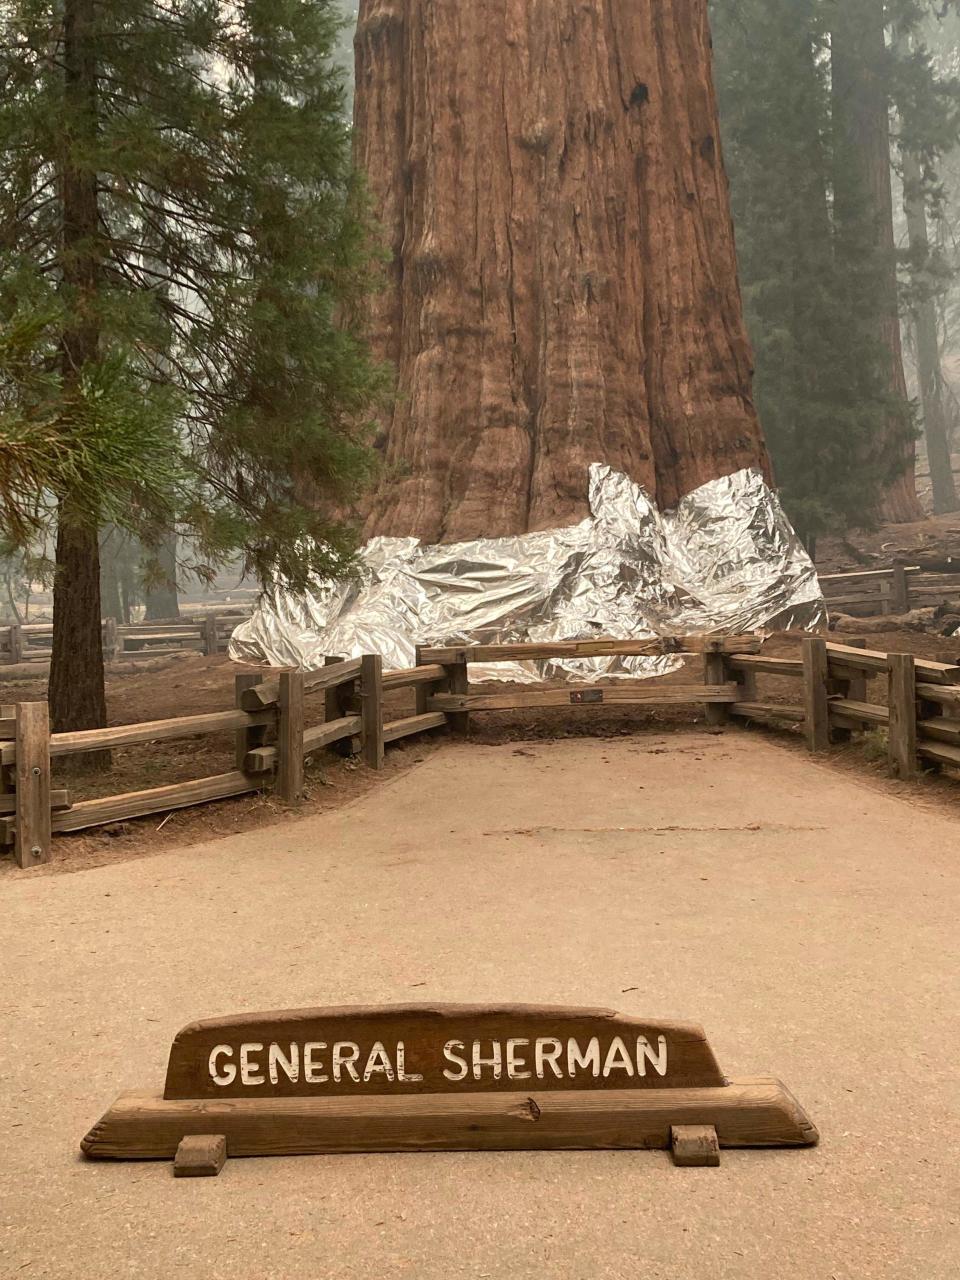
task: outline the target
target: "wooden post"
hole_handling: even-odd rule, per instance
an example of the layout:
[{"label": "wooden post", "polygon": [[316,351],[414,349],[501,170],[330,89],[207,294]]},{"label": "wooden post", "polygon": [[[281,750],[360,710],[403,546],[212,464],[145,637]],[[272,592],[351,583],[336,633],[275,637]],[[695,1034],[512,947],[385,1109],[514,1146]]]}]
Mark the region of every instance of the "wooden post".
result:
[{"label": "wooden post", "polygon": [[203,621],[202,628],[203,651],[206,656],[214,656],[219,652],[218,619],[216,614],[206,615]]},{"label": "wooden post", "polygon": [[103,621],[102,628],[102,637],[103,653],[105,661],[116,661],[121,648],[119,637],[117,620],[113,618],[108,618]]},{"label": "wooden post", "polygon": [[[324,718],[326,722],[357,714],[355,681],[350,681],[325,691]],[[359,754],[361,749],[359,737],[351,737],[337,741],[330,748],[334,753],[344,758]],[[346,660],[341,656],[327,656],[325,660],[325,666],[335,665]]]},{"label": "wooden post", "polygon": [[894,613],[899,615],[906,614],[910,609],[910,594],[909,581],[905,565],[901,562],[896,562],[893,569],[893,581],[892,588]]},{"label": "wooden post", "polygon": [[734,676],[738,686],[738,702],[759,702],[759,693],[756,672],[748,669],[735,671]]},{"label": "wooden post", "polygon": [[803,639],[802,649],[804,691],[804,728],[806,741],[810,752],[826,751],[830,743],[828,686],[829,668],[826,641],[819,637],[810,636]]},{"label": "wooden post", "polygon": [[20,624],[12,624],[9,628],[9,642],[10,664],[16,664],[22,662],[23,650],[23,634]]},{"label": "wooden post", "polygon": [[304,674],[298,671],[284,671],[279,676],[279,712],[277,746],[278,761],[277,792],[281,800],[290,805],[299,805],[303,798],[304,772]]},{"label": "wooden post", "polygon": [[16,798],[15,856],[18,866],[27,868],[52,859],[49,710],[46,702],[18,703],[16,734]]},{"label": "wooden post", "polygon": [[914,656],[907,654],[889,654],[888,659],[889,683],[889,696],[888,757],[891,773],[904,780],[915,779],[919,772],[917,749],[917,705],[915,663]]},{"label": "wooden post", "polygon": [[[704,653],[704,684],[709,685],[724,685],[727,681],[727,672],[725,656],[720,645],[717,649],[707,648]],[[721,726],[727,723],[729,716],[729,709],[727,704],[706,703],[705,707],[706,721],[709,726]]]},{"label": "wooden post", "polygon": [[[430,687],[424,684],[417,684],[415,687],[415,712],[417,716],[428,713],[428,699],[430,695]],[[421,657],[423,646],[417,645],[416,650],[415,664],[417,667],[424,665]]]},{"label": "wooden post", "polygon": [[[0,795],[8,795],[16,791],[16,763],[4,766],[0,763]],[[17,712],[16,704],[0,705],[0,719],[15,719]],[[8,738],[15,741],[15,728]],[[4,842],[2,836],[0,836],[0,847]],[[13,838],[12,831],[9,838]]]},{"label": "wooden post", "polygon": [[382,657],[378,655],[363,655],[361,659],[361,679],[360,684],[362,732],[362,750],[365,763],[372,769],[383,770],[384,764],[383,716],[382,711]]},{"label": "wooden post", "polygon": [[[235,751],[236,769],[243,771],[247,752],[264,745],[267,726],[250,726],[252,727],[237,729],[235,736]],[[258,672],[236,674],[235,681],[235,707],[240,710],[242,706],[241,700],[243,692],[262,683],[264,678],[263,674]]]},{"label": "wooden post", "polygon": [[[465,658],[445,666],[448,688],[451,693],[467,695],[469,691],[468,667]],[[466,736],[469,732],[469,712],[456,712],[447,714],[447,722],[454,733]]]},{"label": "wooden post", "polygon": [[[831,662],[828,669],[829,677],[827,682],[828,696],[835,696],[852,701],[867,702],[867,680],[865,674],[851,671],[840,677],[832,675],[834,667]],[[831,742],[846,742],[851,740],[854,731],[848,728],[831,727]],[[845,638],[844,642],[849,647],[866,648],[866,641],[858,638]]]}]

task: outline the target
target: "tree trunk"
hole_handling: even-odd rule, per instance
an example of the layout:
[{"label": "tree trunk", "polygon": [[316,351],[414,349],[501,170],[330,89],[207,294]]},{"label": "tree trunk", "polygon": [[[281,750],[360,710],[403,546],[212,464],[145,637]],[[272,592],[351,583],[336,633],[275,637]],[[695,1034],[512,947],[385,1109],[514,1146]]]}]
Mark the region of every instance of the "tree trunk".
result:
[{"label": "tree trunk", "polygon": [[921,165],[916,155],[906,151],[903,156],[904,184],[904,207],[907,220],[910,248],[911,276],[914,294],[913,317],[916,341],[918,374],[927,454],[932,486],[934,513],[939,515],[960,509],[954,480],[943,398],[943,383],[937,315],[933,281],[930,274],[930,248]]},{"label": "tree trunk", "polygon": [[878,516],[897,523],[918,520],[924,515],[916,493],[916,447],[911,432],[904,426],[909,401],[903,363],[896,265],[890,149],[889,105],[886,77],[885,0],[834,0],[831,39],[834,130],[837,142],[837,162],[835,172],[835,210],[840,232],[840,244],[859,254],[859,247],[850,243],[863,235],[872,261],[864,269],[876,271],[876,317],[879,346],[885,365],[885,382],[893,398],[904,406],[904,414],[892,413],[886,426],[887,438],[900,462],[895,478],[887,486]]},{"label": "tree trunk", "polygon": [[[100,602],[99,555],[98,535],[85,518],[72,519],[69,500],[61,501],[56,553],[56,572],[54,584],[54,631],[49,687],[52,727],[57,733],[105,726],[106,719]],[[109,752],[84,755],[84,766],[109,765]]]},{"label": "tree trunk", "polygon": [[144,621],[176,620],[180,618],[177,584],[177,534],[172,530],[155,552],[159,567],[165,579],[146,590]]},{"label": "tree trunk", "polygon": [[665,506],[707,480],[751,465],[771,473],[751,394],[751,354],[743,323],[726,182],[719,141],[705,0],[475,0],[461,4],[416,0],[361,0],[356,47],[355,147],[392,255],[385,288],[373,304],[372,331],[376,353],[396,364],[399,396],[381,434],[386,476],[368,516],[367,532],[447,540],[507,534],[572,522],[586,513],[587,466],[599,460],[627,472]]},{"label": "tree trunk", "polygon": [[103,619],[113,619],[119,623],[124,621],[121,595],[118,546],[121,535],[114,525],[101,530],[98,543],[100,562],[100,589],[101,611]]},{"label": "tree trunk", "polygon": [[[96,168],[91,156],[97,128],[97,89],[95,0],[66,0],[63,11],[64,123],[65,156],[61,176],[63,221],[61,271],[67,317],[61,341],[61,369],[67,414],[71,397],[79,406],[83,370],[99,358],[99,339],[96,300],[99,278],[99,234]],[[69,493],[60,498],[54,591],[54,616],[49,698],[53,730],[58,731],[80,730],[105,726],[106,717],[100,607],[99,554],[98,528],[88,512],[78,510]],[[82,757],[86,767],[110,767],[110,752],[101,752]]]}]

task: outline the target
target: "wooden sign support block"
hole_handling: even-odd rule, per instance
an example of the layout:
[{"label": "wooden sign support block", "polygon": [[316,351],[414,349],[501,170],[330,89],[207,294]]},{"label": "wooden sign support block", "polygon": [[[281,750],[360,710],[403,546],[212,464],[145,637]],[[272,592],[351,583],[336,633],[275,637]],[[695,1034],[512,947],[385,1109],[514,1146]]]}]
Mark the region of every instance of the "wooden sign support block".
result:
[{"label": "wooden sign support block", "polygon": [[780,1081],[766,1077],[726,1080],[699,1026],[625,1018],[605,1010],[517,1006],[408,1005],[389,1008],[337,1008],[244,1016],[194,1023],[173,1041],[163,1095],[140,1091],[122,1095],[80,1144],[92,1159],[176,1159],[178,1176],[217,1172],[218,1152],[232,1157],[329,1153],[498,1150],[671,1149],[678,1164],[716,1164],[720,1147],[812,1146],[818,1140],[816,1128]]},{"label": "wooden sign support block", "polygon": [[180,1177],[218,1176],[226,1162],[227,1150],[226,1138],[222,1135],[193,1134],[185,1137],[180,1141],[174,1159],[174,1175]]},{"label": "wooden sign support block", "polygon": [[720,1163],[720,1152],[719,1141],[715,1127],[711,1125],[676,1125],[671,1127],[671,1147],[674,1164],[681,1167],[718,1167]]}]

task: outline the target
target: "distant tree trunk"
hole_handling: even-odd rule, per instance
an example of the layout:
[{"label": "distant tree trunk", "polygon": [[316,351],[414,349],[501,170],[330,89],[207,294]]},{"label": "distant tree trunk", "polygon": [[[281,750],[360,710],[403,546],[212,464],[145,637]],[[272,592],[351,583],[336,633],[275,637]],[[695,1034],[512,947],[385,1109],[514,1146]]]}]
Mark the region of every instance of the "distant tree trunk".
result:
[{"label": "distant tree trunk", "polygon": [[926,447],[931,479],[935,515],[953,512],[960,508],[954,480],[943,395],[943,383],[936,303],[929,272],[930,248],[921,165],[916,155],[906,151],[903,156],[904,184],[904,207],[908,225],[911,269],[915,298],[913,317],[916,340],[918,372]]},{"label": "distant tree trunk", "polygon": [[[99,234],[96,170],[89,161],[84,162],[82,144],[91,142],[96,130],[97,76],[94,30],[95,0],[65,0],[63,15],[63,49],[65,96],[64,128],[72,132],[61,177],[63,223],[61,273],[68,300],[68,321],[61,340],[61,365],[64,388],[79,398],[83,369],[99,356],[99,333],[94,302],[99,269],[97,245]],[[69,494],[60,496],[54,591],[54,616],[49,698],[53,730],[72,731],[105,726],[106,714],[100,607],[99,532],[87,513],[78,511]],[[109,768],[109,751],[82,757],[86,766]]]},{"label": "distant tree trunk", "polygon": [[101,613],[103,618],[114,619],[119,623],[124,621],[117,550],[117,541],[120,536],[119,531],[112,525],[101,530],[99,540]]},{"label": "distant tree trunk", "polygon": [[155,552],[159,567],[164,576],[164,581],[150,587],[145,594],[145,621],[174,620],[180,617],[177,583],[177,536],[174,530],[168,536]]},{"label": "distant tree trunk", "polygon": [[[909,399],[904,371],[899,313],[890,152],[889,102],[886,78],[885,0],[834,0],[831,33],[834,130],[838,141],[835,177],[835,209],[842,240],[867,236],[866,250],[874,252],[873,270],[877,271],[876,311],[878,336],[886,367],[886,379],[891,395],[906,407]],[[902,436],[897,452],[902,464],[887,489],[877,515],[892,522],[907,522],[923,518],[916,490],[916,447],[901,415],[892,413],[887,428],[889,443]]]},{"label": "distant tree trunk", "polygon": [[598,460],[624,470],[666,505],[703,482],[747,466],[770,470],[751,394],[751,355],[742,317],[726,179],[721,158],[705,0],[474,0],[460,4],[415,0],[361,0],[356,47],[355,147],[392,255],[386,287],[373,304],[374,349],[397,366],[399,396],[381,434],[386,476],[367,520],[367,531],[444,540],[513,533],[572,522],[586,512],[587,465]]}]

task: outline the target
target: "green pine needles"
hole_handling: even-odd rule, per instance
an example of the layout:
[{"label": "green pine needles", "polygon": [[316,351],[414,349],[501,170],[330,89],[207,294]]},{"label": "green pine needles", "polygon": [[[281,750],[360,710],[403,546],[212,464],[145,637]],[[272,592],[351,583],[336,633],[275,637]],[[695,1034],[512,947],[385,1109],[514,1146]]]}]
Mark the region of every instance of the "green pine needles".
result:
[{"label": "green pine needles", "polygon": [[350,569],[355,533],[342,517],[370,475],[369,417],[385,381],[364,347],[359,306],[376,277],[364,204],[352,172],[343,74],[334,59],[342,23],[334,0],[7,0],[0,19],[0,531],[20,545],[57,519],[93,531],[107,523],[136,532],[149,546],[175,525],[190,538],[202,569],[240,554],[263,582],[279,576],[298,586],[311,572],[339,576]]}]

